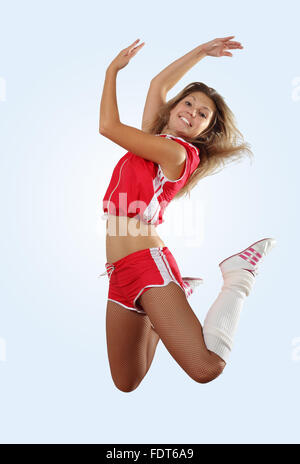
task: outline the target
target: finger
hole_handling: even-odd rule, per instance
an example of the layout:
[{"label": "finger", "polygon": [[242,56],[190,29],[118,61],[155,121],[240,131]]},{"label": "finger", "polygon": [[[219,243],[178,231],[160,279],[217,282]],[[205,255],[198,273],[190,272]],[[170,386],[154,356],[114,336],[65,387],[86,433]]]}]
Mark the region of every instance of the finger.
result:
[{"label": "finger", "polygon": [[236,41],[228,41],[228,44],[235,45],[241,45],[241,43]]},{"label": "finger", "polygon": [[140,39],[136,39],[128,48],[132,48],[134,45],[138,43]]},{"label": "finger", "polygon": [[226,41],[230,39],[236,37],[234,36],[227,36],[229,37],[221,38],[221,40]]},{"label": "finger", "polygon": [[130,52],[132,53],[136,53],[145,43],[144,41],[143,43],[136,47]]},{"label": "finger", "polygon": [[140,45],[139,47],[137,47],[134,49],[130,55],[131,55],[131,57],[135,56],[140,49]]},{"label": "finger", "polygon": [[145,44],[145,42],[142,43],[138,45],[133,49],[135,49],[139,48]]},{"label": "finger", "polygon": [[244,47],[240,44],[237,44],[229,43],[225,45],[227,49],[228,48],[231,49],[238,48],[242,48]]},{"label": "finger", "polygon": [[137,39],[137,40],[130,45],[130,46],[125,49],[125,50],[129,50],[133,48],[133,46],[141,39]]},{"label": "finger", "polygon": [[228,56],[232,57],[233,55],[229,52],[223,52],[223,56],[226,55],[224,56]]}]

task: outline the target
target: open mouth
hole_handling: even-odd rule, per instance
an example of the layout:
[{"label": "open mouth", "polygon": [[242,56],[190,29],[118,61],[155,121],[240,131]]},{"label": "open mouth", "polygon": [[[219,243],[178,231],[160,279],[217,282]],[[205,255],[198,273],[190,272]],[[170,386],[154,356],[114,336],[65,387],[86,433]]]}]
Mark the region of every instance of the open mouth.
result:
[{"label": "open mouth", "polygon": [[181,116],[179,116],[179,120],[180,118],[187,127],[191,127],[191,124],[189,123],[187,119]]}]

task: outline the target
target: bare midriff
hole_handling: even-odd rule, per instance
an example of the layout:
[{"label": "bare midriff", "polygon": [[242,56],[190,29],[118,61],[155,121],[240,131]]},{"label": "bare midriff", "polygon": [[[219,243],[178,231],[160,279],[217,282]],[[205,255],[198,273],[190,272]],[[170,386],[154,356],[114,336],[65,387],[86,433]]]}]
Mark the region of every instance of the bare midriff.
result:
[{"label": "bare midriff", "polygon": [[106,254],[107,262],[110,263],[117,261],[130,254],[143,249],[155,247],[165,247],[164,243],[157,233],[155,225],[146,224],[135,218],[130,218],[126,216],[120,216],[108,215],[106,222]]}]

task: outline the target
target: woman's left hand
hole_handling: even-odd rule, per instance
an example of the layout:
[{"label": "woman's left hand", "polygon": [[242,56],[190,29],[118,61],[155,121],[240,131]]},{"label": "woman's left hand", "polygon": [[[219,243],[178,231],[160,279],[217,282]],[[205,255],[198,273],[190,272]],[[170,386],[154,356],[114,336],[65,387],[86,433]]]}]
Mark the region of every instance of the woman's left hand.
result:
[{"label": "woman's left hand", "polygon": [[138,39],[128,47],[122,50],[117,56],[111,63],[108,68],[113,68],[117,70],[118,71],[123,68],[128,64],[132,57],[134,57],[139,50],[145,43],[145,42],[135,47],[135,46],[140,39]]}]

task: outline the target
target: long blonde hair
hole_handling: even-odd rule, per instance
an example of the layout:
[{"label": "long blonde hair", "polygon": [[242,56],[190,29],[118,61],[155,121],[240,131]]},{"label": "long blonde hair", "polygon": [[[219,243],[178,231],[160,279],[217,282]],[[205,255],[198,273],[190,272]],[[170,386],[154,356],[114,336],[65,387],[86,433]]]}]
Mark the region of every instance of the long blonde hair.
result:
[{"label": "long blonde hair", "polygon": [[199,167],[195,170],[181,190],[176,194],[174,198],[180,198],[185,194],[190,196],[190,192],[198,183],[200,179],[210,175],[217,174],[226,165],[233,161],[240,160],[245,155],[253,158],[253,152],[251,151],[249,143],[245,142],[242,134],[236,127],[235,117],[233,113],[225,102],[224,98],[214,89],[201,82],[193,82],[186,86],[181,92],[171,99],[161,107],[155,119],[149,128],[149,132],[153,134],[161,134],[169,120],[170,112],[177,104],[181,100],[191,93],[197,91],[201,91],[213,100],[216,110],[209,125],[205,131],[195,138],[186,137],[183,139],[199,148]]}]

